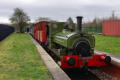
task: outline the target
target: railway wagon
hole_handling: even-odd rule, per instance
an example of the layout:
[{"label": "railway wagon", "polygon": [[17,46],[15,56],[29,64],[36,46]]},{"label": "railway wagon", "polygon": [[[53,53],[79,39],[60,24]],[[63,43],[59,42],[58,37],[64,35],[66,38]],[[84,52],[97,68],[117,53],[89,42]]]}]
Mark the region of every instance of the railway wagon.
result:
[{"label": "railway wagon", "polygon": [[87,67],[85,68],[92,67],[97,67],[106,66],[108,62],[109,64],[111,60],[111,58],[105,54],[94,54],[95,40],[94,36],[91,34],[85,33],[81,31],[82,25],[82,18],[83,17],[79,16],[77,18],[77,26],[76,26],[73,24],[67,24],[64,22],[52,22],[42,21],[38,23],[35,24],[32,29],[32,33],[31,33],[36,40],[44,47],[47,48],[48,52],[49,50],[51,54],[55,59],[55,61],[59,64],[61,68],[65,69],[76,68],[82,68],[80,69]]}]

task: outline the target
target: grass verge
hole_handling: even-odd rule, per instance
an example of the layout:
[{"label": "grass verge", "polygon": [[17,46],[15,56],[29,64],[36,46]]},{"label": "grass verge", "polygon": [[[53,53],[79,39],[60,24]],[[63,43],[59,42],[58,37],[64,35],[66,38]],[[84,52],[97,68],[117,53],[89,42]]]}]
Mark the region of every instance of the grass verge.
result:
[{"label": "grass verge", "polygon": [[27,34],[19,34],[15,33],[13,34],[7,38],[2,42],[0,44],[0,80],[52,80],[52,79],[51,75],[50,75],[48,70],[41,59],[34,44],[32,42]]},{"label": "grass verge", "polygon": [[120,57],[120,37],[107,36],[99,35],[95,35],[96,44],[95,49],[107,52],[117,55],[119,55]]}]

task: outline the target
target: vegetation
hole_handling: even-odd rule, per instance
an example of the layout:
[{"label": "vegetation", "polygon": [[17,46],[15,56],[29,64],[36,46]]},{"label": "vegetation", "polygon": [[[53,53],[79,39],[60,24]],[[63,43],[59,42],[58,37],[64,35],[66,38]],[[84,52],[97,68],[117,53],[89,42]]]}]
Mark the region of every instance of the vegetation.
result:
[{"label": "vegetation", "polygon": [[69,23],[69,25],[74,23],[71,17],[69,17],[66,22],[68,25]]},{"label": "vegetation", "polygon": [[22,33],[26,30],[24,30],[27,25],[28,27],[28,21],[30,21],[29,17],[27,15],[22,9],[16,8],[15,7],[14,12],[10,19],[11,23],[13,23],[13,25],[17,27],[16,29],[18,30],[16,31]]},{"label": "vegetation", "polygon": [[18,34],[14,33],[2,42],[0,44],[0,80],[52,80],[52,78],[48,71],[48,70],[42,61],[36,48],[32,42],[27,34]]},{"label": "vegetation", "polygon": [[107,18],[101,18],[103,19],[98,18],[94,18],[93,21],[91,21],[84,23],[83,23],[82,27],[83,25],[82,29],[84,32],[88,32],[97,33],[102,33],[102,22],[105,20],[115,20],[120,19],[116,16],[115,15],[114,11],[113,11],[111,16]]},{"label": "vegetation", "polygon": [[117,55],[119,55],[120,57],[120,37],[106,36],[99,35],[95,35],[96,45],[95,49],[107,52]]}]

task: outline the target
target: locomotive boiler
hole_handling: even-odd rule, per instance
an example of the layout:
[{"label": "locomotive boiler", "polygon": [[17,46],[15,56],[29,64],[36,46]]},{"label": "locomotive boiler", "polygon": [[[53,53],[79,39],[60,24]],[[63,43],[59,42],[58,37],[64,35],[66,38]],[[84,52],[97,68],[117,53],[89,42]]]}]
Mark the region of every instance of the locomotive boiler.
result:
[{"label": "locomotive boiler", "polygon": [[34,24],[31,29],[31,33],[35,39],[37,39],[39,43],[53,53],[58,59],[57,58],[57,63],[59,64],[61,68],[65,69],[70,68],[75,68],[92,67],[97,67],[106,66],[111,60],[111,58],[105,54],[94,54],[95,40],[94,36],[91,34],[87,34],[89,33],[82,32],[82,18],[83,17],[79,16],[77,18],[77,27],[74,23],[70,24],[66,24],[65,22],[50,22],[44,21]]}]

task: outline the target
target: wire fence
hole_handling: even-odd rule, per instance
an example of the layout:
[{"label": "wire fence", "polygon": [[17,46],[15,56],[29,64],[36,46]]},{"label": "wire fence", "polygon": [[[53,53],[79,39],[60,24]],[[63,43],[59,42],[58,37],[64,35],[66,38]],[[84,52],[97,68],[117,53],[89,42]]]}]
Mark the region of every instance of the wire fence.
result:
[{"label": "wire fence", "polygon": [[102,26],[94,26],[96,27],[91,26],[89,27],[82,27],[82,31],[85,32],[98,33],[102,33]]}]

